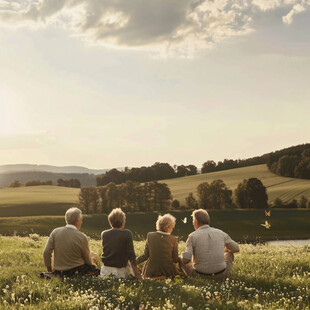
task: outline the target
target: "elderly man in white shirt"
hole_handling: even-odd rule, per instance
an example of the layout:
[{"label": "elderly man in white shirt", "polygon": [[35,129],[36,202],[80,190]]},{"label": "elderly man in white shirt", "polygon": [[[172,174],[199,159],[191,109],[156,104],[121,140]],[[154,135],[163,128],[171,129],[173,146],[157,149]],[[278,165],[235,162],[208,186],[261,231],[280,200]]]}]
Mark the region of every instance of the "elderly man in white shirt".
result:
[{"label": "elderly man in white shirt", "polygon": [[210,220],[208,212],[203,209],[199,209],[192,212],[193,224],[195,231],[189,235],[186,244],[186,250],[181,255],[181,259],[183,263],[183,268],[187,275],[192,277],[201,276],[210,276],[219,279],[225,279],[229,277],[232,269],[232,263],[234,259],[233,253],[238,252],[239,248],[238,244],[229,237],[229,235],[222,231],[209,226]]}]

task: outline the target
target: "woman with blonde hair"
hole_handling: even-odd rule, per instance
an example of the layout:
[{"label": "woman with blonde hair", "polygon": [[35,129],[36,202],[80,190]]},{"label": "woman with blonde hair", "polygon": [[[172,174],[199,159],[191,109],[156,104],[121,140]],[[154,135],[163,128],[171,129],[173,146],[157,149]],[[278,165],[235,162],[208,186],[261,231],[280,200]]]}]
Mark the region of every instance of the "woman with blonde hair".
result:
[{"label": "woman with blonde hair", "polygon": [[125,213],[119,208],[114,208],[108,216],[108,219],[111,229],[103,231],[101,234],[103,253],[101,258],[103,265],[100,274],[102,277],[112,275],[119,278],[126,278],[130,276],[134,276],[137,278],[142,278],[139,270],[136,266],[136,257],[134,249],[132,232],[128,229],[124,229],[126,220]]},{"label": "woman with blonde hair", "polygon": [[147,235],[145,247],[143,255],[139,256],[137,259],[138,264],[146,261],[142,271],[143,277],[147,278],[148,277],[152,278],[165,276],[166,277],[173,277],[179,274],[175,265],[175,263],[179,263],[178,252],[178,238],[172,235],[171,234],[175,226],[176,219],[170,214],[166,214],[162,216],[159,216],[156,225],[157,232],[149,232]]}]

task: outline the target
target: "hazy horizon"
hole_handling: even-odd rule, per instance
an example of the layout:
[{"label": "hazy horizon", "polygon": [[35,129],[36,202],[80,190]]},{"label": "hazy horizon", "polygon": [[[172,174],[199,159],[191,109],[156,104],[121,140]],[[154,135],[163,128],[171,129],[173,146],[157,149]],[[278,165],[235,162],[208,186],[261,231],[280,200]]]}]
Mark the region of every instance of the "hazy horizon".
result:
[{"label": "hazy horizon", "polygon": [[310,132],[308,122],[310,95],[310,2],[305,0],[230,0],[202,1],[168,0],[100,1],[0,0],[0,165],[13,164],[35,164],[61,166],[81,166],[93,169],[148,166],[158,162],[173,164],[195,164],[199,169],[206,160],[241,159],[260,155],[291,146],[309,142]]}]

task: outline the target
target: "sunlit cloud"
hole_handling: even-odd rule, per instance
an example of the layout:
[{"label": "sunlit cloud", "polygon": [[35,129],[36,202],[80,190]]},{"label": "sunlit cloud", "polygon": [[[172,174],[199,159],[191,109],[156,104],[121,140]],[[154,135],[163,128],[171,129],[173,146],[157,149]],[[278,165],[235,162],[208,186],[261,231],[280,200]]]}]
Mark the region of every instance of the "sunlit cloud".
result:
[{"label": "sunlit cloud", "polygon": [[291,24],[293,21],[293,17],[298,14],[306,10],[306,9],[303,5],[299,4],[295,4],[297,5],[294,5],[291,11],[285,16],[282,19],[285,24]]},{"label": "sunlit cloud", "polygon": [[251,26],[257,10],[265,11],[283,8],[287,9],[287,15],[283,16],[283,23],[291,24],[295,15],[309,8],[309,1],[301,0],[218,0],[213,1],[209,0],[119,0],[115,1],[107,0],[41,0],[37,1],[29,0],[10,1],[6,0],[0,0],[0,19],[2,23],[19,26],[27,24],[32,27],[43,27],[51,24],[60,27],[69,29],[72,34],[80,36],[91,43],[117,48],[145,49],[166,55],[173,53],[186,56],[202,49],[208,48],[228,38],[247,34],[254,30]]},{"label": "sunlit cloud", "polygon": [[0,135],[0,151],[6,150],[21,149],[28,149],[39,148],[44,147],[54,142],[55,142],[55,137],[48,132],[38,132],[38,133],[16,134]]}]

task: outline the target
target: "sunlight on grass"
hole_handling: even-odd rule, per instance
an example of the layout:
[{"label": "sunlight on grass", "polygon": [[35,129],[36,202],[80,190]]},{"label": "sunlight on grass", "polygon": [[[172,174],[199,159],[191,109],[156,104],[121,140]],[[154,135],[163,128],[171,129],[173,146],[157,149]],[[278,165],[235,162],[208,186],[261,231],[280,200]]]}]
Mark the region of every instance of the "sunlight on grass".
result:
[{"label": "sunlight on grass", "polygon": [[[87,309],[91,310],[108,309],[261,309],[309,309],[310,275],[310,246],[298,247],[258,245],[241,245],[241,253],[236,255],[231,281],[217,283],[207,279],[183,279],[179,278],[157,281],[145,280],[141,282],[133,279],[125,280],[120,280],[112,278],[88,277],[61,280],[57,278],[50,280],[39,279],[38,273],[44,270],[42,255],[43,248],[47,239],[34,233],[29,237],[0,237],[0,309]],[[101,254],[101,242],[91,239],[90,244],[92,250]],[[136,254],[142,253],[144,246],[144,241],[135,242]],[[184,248],[184,241],[179,246],[180,253]]]}]

